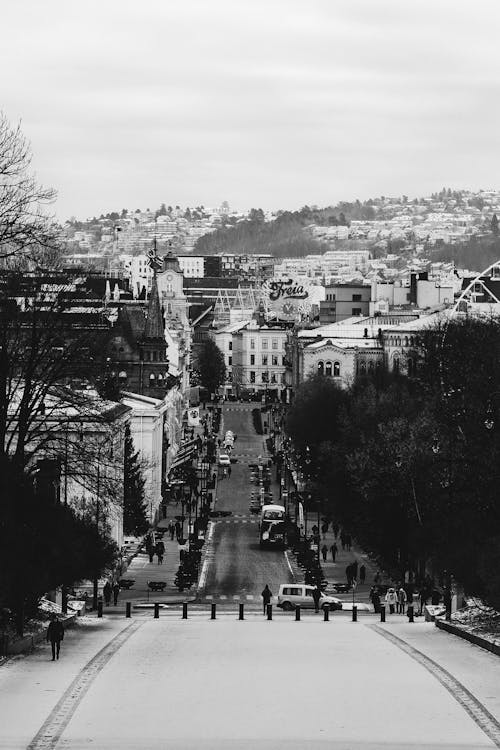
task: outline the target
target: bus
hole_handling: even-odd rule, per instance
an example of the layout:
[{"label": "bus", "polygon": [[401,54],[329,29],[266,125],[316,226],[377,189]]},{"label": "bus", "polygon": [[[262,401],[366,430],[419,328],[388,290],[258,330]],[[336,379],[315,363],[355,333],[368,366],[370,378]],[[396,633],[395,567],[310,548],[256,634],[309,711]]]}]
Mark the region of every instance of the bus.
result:
[{"label": "bus", "polygon": [[262,505],[259,527],[259,541],[260,547],[269,546],[286,548],[285,520],[285,506],[274,504]]}]

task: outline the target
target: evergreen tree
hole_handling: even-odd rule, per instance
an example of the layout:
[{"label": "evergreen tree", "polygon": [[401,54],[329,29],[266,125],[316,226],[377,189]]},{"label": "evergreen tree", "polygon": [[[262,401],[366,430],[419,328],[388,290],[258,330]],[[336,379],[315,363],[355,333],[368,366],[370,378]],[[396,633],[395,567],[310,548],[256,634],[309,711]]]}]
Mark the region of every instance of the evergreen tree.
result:
[{"label": "evergreen tree", "polygon": [[210,393],[215,393],[218,387],[224,383],[226,375],[226,369],[224,360],[224,356],[216,344],[209,338],[204,344],[200,352],[198,363],[198,368],[200,372],[202,386],[207,389]]},{"label": "evergreen tree", "polygon": [[129,425],[127,425],[125,431],[124,482],[124,533],[138,536],[146,532],[149,526],[146,514],[146,510],[144,502],[144,491],[145,481],[142,472],[138,452],[134,450],[134,444]]},{"label": "evergreen tree", "polygon": [[494,213],[492,217],[490,226],[492,232],[496,237],[499,233],[499,224],[498,219],[496,213]]}]

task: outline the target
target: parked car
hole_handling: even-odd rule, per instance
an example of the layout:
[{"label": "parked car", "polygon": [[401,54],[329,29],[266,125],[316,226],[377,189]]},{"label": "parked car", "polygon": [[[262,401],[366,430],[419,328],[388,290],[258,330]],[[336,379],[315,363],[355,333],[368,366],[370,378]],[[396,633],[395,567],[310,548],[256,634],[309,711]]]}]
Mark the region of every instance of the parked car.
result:
[{"label": "parked car", "polygon": [[[315,608],[313,596],[315,587],[310,585],[294,583],[296,584],[284,584],[280,585],[277,598],[277,606],[285,610],[292,610],[299,606],[302,608]],[[319,606],[322,610],[328,607],[332,610],[338,610],[342,609],[342,601],[337,598],[322,593],[319,602]]]},{"label": "parked car", "polygon": [[220,454],[219,457],[219,461],[218,459],[219,466],[230,466],[231,462],[229,455],[225,454]]}]

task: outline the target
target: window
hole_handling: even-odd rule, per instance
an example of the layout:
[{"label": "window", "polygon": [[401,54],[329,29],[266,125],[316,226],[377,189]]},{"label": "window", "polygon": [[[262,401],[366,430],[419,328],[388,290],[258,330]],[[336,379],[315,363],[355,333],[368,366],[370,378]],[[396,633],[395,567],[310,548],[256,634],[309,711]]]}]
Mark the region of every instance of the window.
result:
[{"label": "window", "polygon": [[319,361],[317,366],[318,372],[318,374],[324,374],[324,363],[323,361]]},{"label": "window", "polygon": [[399,373],[400,367],[400,362],[399,357],[394,357],[393,362],[393,370],[394,372]]},{"label": "window", "polygon": [[274,373],[271,373],[271,383],[276,383],[277,381],[276,377],[276,373],[272,372]]},{"label": "window", "polygon": [[332,363],[329,361],[327,361],[325,365],[325,375],[327,376],[331,376],[332,374]]},{"label": "window", "polygon": [[284,384],[285,384],[286,380],[286,376],[285,373],[282,373],[281,376],[281,383]]},{"label": "window", "polygon": [[269,374],[267,371],[263,371],[265,372],[262,372],[262,383],[269,383]]},{"label": "window", "polygon": [[160,372],[157,377],[158,385],[162,385],[163,381],[163,376]]},{"label": "window", "polygon": [[255,356],[256,355],[252,354],[250,356],[250,365],[255,365]]},{"label": "window", "polygon": [[352,308],[352,316],[361,316],[361,308]]},{"label": "window", "polygon": [[268,364],[268,355],[266,354],[267,355],[262,355],[262,364],[263,366],[267,366]]},{"label": "window", "polygon": [[124,371],[120,371],[118,375],[119,380],[124,381],[127,379],[127,373]]},{"label": "window", "polygon": [[362,301],[362,297],[361,294],[353,294],[352,297],[352,301],[355,302],[360,302]]},{"label": "window", "polygon": [[232,341],[229,341],[228,346],[229,351],[233,350],[232,349]]},{"label": "window", "polygon": [[276,339],[272,339],[272,348],[273,350],[277,350],[278,348],[278,340]]},{"label": "window", "polygon": [[250,371],[250,383],[254,384],[256,381],[256,375],[255,371]]},{"label": "window", "polygon": [[263,339],[262,342],[262,349],[268,349],[268,339]]},{"label": "window", "polygon": [[144,354],[144,360],[146,361],[150,361],[150,353],[149,351],[145,351]]},{"label": "window", "polygon": [[158,361],[158,352],[156,351],[154,351],[152,357],[153,357],[153,361],[156,362]]},{"label": "window", "polygon": [[278,366],[278,357],[277,355],[273,355],[272,358],[272,365],[274,366]]},{"label": "window", "polygon": [[364,375],[366,372],[366,365],[365,361],[361,361],[360,364],[359,368],[360,374]]},{"label": "window", "polygon": [[255,348],[255,339],[251,338],[250,341],[250,349],[254,350]]},{"label": "window", "polygon": [[232,366],[232,356],[229,356],[228,359],[228,366]]},{"label": "window", "polygon": [[340,363],[337,361],[335,361],[333,367],[333,373],[334,377],[340,377]]},{"label": "window", "polygon": [[152,372],[149,376],[149,385],[150,387],[154,387],[156,382],[155,374],[153,373]]}]

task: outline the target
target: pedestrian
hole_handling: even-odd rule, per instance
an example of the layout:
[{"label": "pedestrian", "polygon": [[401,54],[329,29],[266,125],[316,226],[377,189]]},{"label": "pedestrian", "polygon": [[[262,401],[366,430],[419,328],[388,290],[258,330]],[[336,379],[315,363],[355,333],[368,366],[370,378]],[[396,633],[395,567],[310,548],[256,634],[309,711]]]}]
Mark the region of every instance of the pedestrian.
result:
[{"label": "pedestrian", "polygon": [[425,607],[427,605],[430,594],[428,589],[425,585],[421,588],[420,595],[420,610],[419,614],[422,615]]},{"label": "pedestrian", "polygon": [[162,564],[163,562],[163,558],[165,550],[165,546],[162,540],[159,540],[156,545],[155,550],[158,560],[158,565]]},{"label": "pedestrian", "polygon": [[374,583],[378,585],[381,581],[381,576],[380,571],[377,571],[374,577]]},{"label": "pedestrian", "polygon": [[148,539],[146,544],[146,548],[149,558],[149,562],[152,563],[153,561],[154,554],[155,548],[153,541],[150,539]]},{"label": "pedestrian", "polygon": [[363,565],[361,565],[359,569],[359,575],[360,583],[363,584],[365,583],[366,575],[366,567]]},{"label": "pedestrian", "polygon": [[267,606],[270,602],[272,597],[272,593],[267,584],[266,584],[261,594],[263,601],[263,610],[264,614],[266,614],[267,608]]},{"label": "pedestrian", "polygon": [[179,521],[176,521],[175,526],[175,532],[177,540],[179,540],[181,536],[182,530],[182,529],[181,525]]},{"label": "pedestrian", "polygon": [[318,613],[319,611],[319,604],[322,594],[319,584],[313,589],[312,595],[314,602],[315,608],[315,612]]},{"label": "pedestrian", "polygon": [[64,637],[64,625],[57,619],[56,615],[52,613],[50,616],[50,622],[47,631],[46,641],[51,643],[52,656],[52,660],[59,659],[60,645]]},{"label": "pedestrian", "polygon": [[353,580],[357,580],[358,576],[358,563],[355,559],[351,566],[352,572],[352,576]]},{"label": "pedestrian", "polygon": [[323,561],[326,562],[327,558],[328,548],[326,544],[323,544],[321,548],[322,555],[323,557]]},{"label": "pedestrian", "polygon": [[395,611],[395,609],[398,599],[395,589],[393,587],[389,587],[386,594],[385,599],[386,605],[388,605],[390,614],[393,614]]},{"label": "pedestrian", "polygon": [[106,581],[106,582],[103,588],[103,594],[106,606],[110,605],[112,590],[109,581]]},{"label": "pedestrian", "polygon": [[373,586],[370,592],[370,599],[372,603],[374,608],[374,612],[376,613],[380,612],[380,595],[377,586]]},{"label": "pedestrian", "polygon": [[346,550],[349,551],[351,550],[352,540],[352,538],[350,534],[346,534],[345,537],[345,542]]},{"label": "pedestrian", "polygon": [[346,578],[348,586],[350,587],[352,583],[353,576],[352,575],[352,567],[350,563],[346,568],[345,571]]},{"label": "pedestrian", "polygon": [[175,526],[173,522],[171,520],[168,526],[168,529],[170,536],[171,541],[173,541],[175,532]]},{"label": "pedestrian", "polygon": [[119,582],[115,582],[112,588],[113,594],[113,603],[115,607],[117,604],[120,591],[120,587],[118,583]]},{"label": "pedestrian", "polygon": [[335,562],[337,551],[338,553],[338,548],[336,542],[335,542],[331,545],[330,550],[332,558],[332,561]]},{"label": "pedestrian", "polygon": [[397,600],[398,598],[397,607],[397,612],[404,615],[406,609],[407,597],[405,589],[401,586],[397,593]]}]

